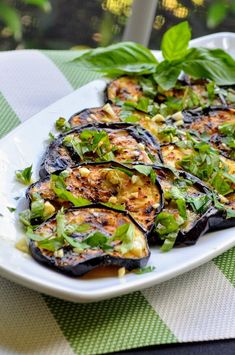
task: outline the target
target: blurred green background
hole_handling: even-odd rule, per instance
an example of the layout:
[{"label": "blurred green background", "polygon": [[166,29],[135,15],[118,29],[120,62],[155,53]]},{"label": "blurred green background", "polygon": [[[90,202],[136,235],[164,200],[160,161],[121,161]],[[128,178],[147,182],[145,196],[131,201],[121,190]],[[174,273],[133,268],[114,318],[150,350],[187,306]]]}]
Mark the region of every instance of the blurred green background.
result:
[{"label": "blurred green background", "polygon": [[[126,23],[131,13],[132,0],[0,0],[0,50],[6,50],[28,48],[53,49],[62,49],[96,47],[110,44],[121,40]],[[163,0],[158,2],[149,45],[150,48],[158,49],[162,35],[169,27],[183,20],[188,20],[193,30],[193,38],[215,32],[224,31],[235,32],[235,0],[218,0],[214,1],[194,0],[181,1],[175,0]]]}]

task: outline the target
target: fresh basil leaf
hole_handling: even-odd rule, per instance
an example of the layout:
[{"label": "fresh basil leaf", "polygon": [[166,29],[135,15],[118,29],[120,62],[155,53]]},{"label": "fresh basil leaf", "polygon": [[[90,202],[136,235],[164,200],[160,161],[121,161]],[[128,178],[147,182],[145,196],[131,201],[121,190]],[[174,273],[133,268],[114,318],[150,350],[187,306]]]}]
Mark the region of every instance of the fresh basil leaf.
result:
[{"label": "fresh basil leaf", "polygon": [[62,248],[64,244],[64,241],[61,241],[60,238],[55,238],[51,239],[46,239],[38,242],[38,247],[51,251],[53,251],[53,252]]},{"label": "fresh basil leaf", "polygon": [[179,210],[179,214],[185,221],[187,218],[186,202],[184,198],[179,198],[175,200],[177,206],[178,212]]},{"label": "fresh basil leaf", "polygon": [[28,227],[26,233],[26,237],[29,239],[36,241],[41,241],[47,239],[46,237],[39,234],[34,233],[32,228],[30,227]]},{"label": "fresh basil leaf", "polygon": [[212,186],[216,189],[216,191],[222,195],[226,195],[233,191],[230,181],[229,182],[224,179],[226,178],[223,173],[224,172],[218,171],[214,176],[211,181]]},{"label": "fresh basil leaf", "polygon": [[48,135],[49,137],[49,142],[51,142],[55,140],[55,135],[51,132],[50,131]]},{"label": "fresh basil leaf", "polygon": [[153,170],[151,166],[141,165],[135,165],[132,167],[140,173],[146,176],[150,175],[151,171]]},{"label": "fresh basil leaf", "polygon": [[135,229],[134,225],[130,223],[126,223],[118,227],[112,237],[112,240],[118,240],[122,241],[122,244],[120,245],[115,246],[115,249],[123,254],[125,254],[132,249],[133,245],[133,242],[135,233]]},{"label": "fresh basil leaf", "polygon": [[87,244],[92,248],[100,247],[101,248],[108,242],[110,238],[106,235],[99,231],[94,231],[85,238],[84,241]]},{"label": "fresh basil leaf", "polygon": [[147,266],[140,268],[133,271],[137,274],[140,275],[147,273],[149,273],[155,270],[155,266]]},{"label": "fresh basil leaf", "polygon": [[166,61],[161,62],[156,69],[156,71],[153,75],[153,77],[156,82],[162,89],[167,90],[168,90],[175,86],[176,83],[182,68],[182,63],[174,61],[170,62],[165,60]]},{"label": "fresh basil leaf", "polygon": [[209,79],[213,81],[218,85],[231,85],[235,83],[235,62],[233,58],[229,54],[224,51],[220,49],[208,49],[198,47],[200,48],[192,48],[188,50],[188,52],[182,62],[182,68],[184,72],[190,75],[195,78],[205,78]]},{"label": "fresh basil leaf", "polygon": [[140,121],[140,117],[139,117],[135,115],[131,115],[124,119],[124,122],[129,123],[135,123]]},{"label": "fresh basil leaf", "polygon": [[226,217],[227,219],[231,218],[235,218],[235,211],[234,210],[230,208],[226,208]]},{"label": "fresh basil leaf", "polygon": [[192,208],[194,212],[199,213],[204,213],[208,207],[209,203],[210,205],[211,200],[210,196],[206,195],[199,195],[201,196],[187,197],[187,201],[190,205]]},{"label": "fresh basil leaf", "polygon": [[104,48],[97,48],[86,52],[80,56],[74,59],[75,63],[80,66],[84,69],[96,71],[111,76],[115,75],[128,74],[149,74],[154,72],[158,63],[158,62],[150,50],[139,44],[132,42],[123,42],[121,43],[114,44]]},{"label": "fresh basil leaf", "polygon": [[20,182],[26,185],[28,185],[33,181],[31,180],[32,174],[32,164],[31,166],[24,168],[26,169],[21,170],[17,170],[15,173],[16,179]]},{"label": "fresh basil leaf", "polygon": [[[174,232],[178,232],[180,224],[177,221],[175,217],[171,213],[162,211],[158,214],[155,220],[155,224],[157,233],[159,233],[160,236],[162,236],[170,234]],[[159,226],[160,223],[160,228]]]},{"label": "fresh basil leaf", "polygon": [[154,99],[157,94],[157,86],[152,77],[150,78],[151,77],[145,78],[147,77],[141,77],[140,75],[139,80],[139,84],[141,87],[144,94],[145,95],[153,99]]},{"label": "fresh basil leaf", "polygon": [[89,205],[91,202],[88,200],[80,196],[77,197],[72,194],[72,193],[66,190],[65,184],[62,177],[54,174],[51,174],[51,187],[54,192],[57,196],[63,200],[68,201],[70,201],[73,205],[78,207],[81,206]]},{"label": "fresh basil leaf", "polygon": [[74,248],[75,248],[80,251],[82,251],[89,248],[89,245],[85,243],[82,241],[80,241],[74,238],[70,237],[66,235],[64,235],[64,238],[69,244],[70,245]]},{"label": "fresh basil leaf", "polygon": [[31,226],[31,211],[28,209],[25,210],[19,213],[19,219],[22,224],[28,227],[29,226]]},{"label": "fresh basil leaf", "polygon": [[16,211],[16,208],[12,207],[7,207],[7,208],[11,213]]},{"label": "fresh basil leaf", "polygon": [[[70,130],[71,128],[70,124],[69,123],[65,118],[61,117],[60,117],[56,120],[55,125],[55,127],[58,131],[65,132]],[[50,133],[49,134],[50,136]],[[50,137],[51,139],[51,136]],[[54,140],[54,137],[53,138]]]},{"label": "fresh basil leaf", "polygon": [[44,200],[41,198],[38,199],[34,201],[32,201],[31,206],[31,219],[40,218],[42,218],[44,213]]},{"label": "fresh basil leaf", "polygon": [[164,59],[169,60],[167,61],[177,60],[182,58],[185,56],[191,36],[191,30],[187,21],[185,21],[173,26],[167,30],[163,36],[163,38],[161,44],[161,48]]},{"label": "fresh basil leaf", "polygon": [[175,232],[173,233],[168,234],[164,240],[164,242],[160,249],[161,249],[162,252],[166,252],[170,251],[173,247],[175,243],[178,233]]},{"label": "fresh basil leaf", "polygon": [[88,231],[90,228],[91,230],[91,225],[89,224],[84,223],[79,225],[75,224],[70,224],[65,227],[65,234],[67,235],[71,235],[75,233],[84,233]]},{"label": "fresh basil leaf", "polygon": [[235,122],[228,122],[230,123],[225,123],[219,126],[218,128],[219,132],[227,136],[233,136],[235,133]]},{"label": "fresh basil leaf", "polygon": [[65,220],[64,210],[62,207],[61,210],[58,211],[56,217],[56,232],[57,236],[59,239],[63,239],[65,232],[66,218]]},{"label": "fresh basil leaf", "polygon": [[117,170],[118,170],[124,173],[130,177],[134,176],[133,175],[133,172],[123,167],[114,167],[116,171]]},{"label": "fresh basil leaf", "polygon": [[125,206],[123,205],[118,204],[114,204],[110,202],[106,202],[108,203],[100,203],[103,205],[117,210],[124,211],[125,211]]}]

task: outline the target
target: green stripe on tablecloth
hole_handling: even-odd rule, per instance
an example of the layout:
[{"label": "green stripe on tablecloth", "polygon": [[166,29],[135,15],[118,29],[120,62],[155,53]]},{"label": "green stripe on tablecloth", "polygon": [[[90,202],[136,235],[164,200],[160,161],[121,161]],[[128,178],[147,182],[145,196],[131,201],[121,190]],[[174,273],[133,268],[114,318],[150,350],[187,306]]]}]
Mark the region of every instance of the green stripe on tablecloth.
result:
[{"label": "green stripe on tablecloth", "polygon": [[214,261],[217,266],[223,272],[226,277],[233,285],[235,288],[235,248],[233,248],[228,251],[214,259]]},{"label": "green stripe on tablecloth", "polygon": [[9,132],[14,128],[20,123],[20,121],[13,110],[12,110],[10,106],[2,94],[0,92],[0,138],[4,135]]},{"label": "green stripe on tablecloth", "polygon": [[97,303],[87,304],[77,304],[56,299],[51,297],[45,296],[46,303],[57,321],[65,337],[66,337],[74,351],[78,354],[101,354],[114,351],[117,351],[155,344],[174,343],[178,342],[175,336],[160,318],[139,291],[131,294]]},{"label": "green stripe on tablecloth", "polygon": [[102,76],[99,74],[94,72],[78,69],[77,65],[76,64],[71,62],[73,59],[79,55],[79,51],[52,51],[42,50],[44,51],[40,51],[49,58],[58,68],[63,73],[66,78],[70,83],[74,89],[76,89],[84,85],[93,80],[100,78]]}]

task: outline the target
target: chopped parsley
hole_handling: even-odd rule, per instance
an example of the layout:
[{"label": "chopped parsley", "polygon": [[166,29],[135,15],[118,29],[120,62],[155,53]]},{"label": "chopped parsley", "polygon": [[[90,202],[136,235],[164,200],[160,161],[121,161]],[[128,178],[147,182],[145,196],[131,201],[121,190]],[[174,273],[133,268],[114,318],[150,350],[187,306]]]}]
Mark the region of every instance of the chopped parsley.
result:
[{"label": "chopped parsley", "polygon": [[26,185],[28,185],[32,183],[32,165],[22,170],[18,170],[15,172],[15,176],[18,181]]},{"label": "chopped parsley", "polygon": [[133,242],[135,234],[135,229],[134,225],[130,223],[126,223],[116,228],[115,232],[111,235],[106,234],[98,230],[91,230],[95,227],[89,224],[67,224],[63,208],[56,214],[56,227],[52,233],[48,235],[41,235],[34,232],[31,226],[27,227],[26,237],[37,242],[38,247],[51,251],[56,251],[67,245],[73,247],[76,252],[80,253],[86,249],[90,249],[115,250],[123,254],[124,254],[131,250],[133,246]]},{"label": "chopped parsley", "polygon": [[12,213],[16,211],[16,208],[12,207],[7,207],[8,210]]},{"label": "chopped parsley", "polygon": [[184,222],[183,218],[179,216],[175,216],[174,214],[168,212],[162,211],[157,216],[155,220],[155,229],[160,238],[160,239],[164,241],[163,245],[161,246],[161,250],[164,252],[168,251],[173,248],[174,245],[179,231],[180,231],[180,228]]},{"label": "chopped parsley", "polygon": [[212,148],[208,143],[202,141],[200,142],[194,142],[191,146],[193,149],[192,153],[184,156],[182,160],[178,162],[178,165],[185,170],[196,176],[202,180],[207,182],[215,188],[217,192],[223,195],[226,195],[233,191],[234,191],[233,185],[233,181],[234,175],[228,174],[227,169],[225,165],[222,161],[218,152]]},{"label": "chopped parsley", "polygon": [[[70,124],[69,123],[65,118],[61,117],[60,117],[56,120],[55,124],[55,128],[59,131],[62,132],[66,132],[70,130],[71,128]],[[51,136],[49,132],[49,136],[51,139]]]},{"label": "chopped parsley", "polygon": [[155,270],[155,266],[153,266],[149,265],[151,266],[147,266],[134,270],[134,272],[139,275],[140,275],[152,272]]},{"label": "chopped parsley", "polygon": [[74,134],[66,136],[63,140],[63,144],[64,146],[72,148],[77,155],[79,156],[81,161],[85,161],[92,157],[96,157],[100,160],[109,161],[114,159],[114,152],[117,148],[113,145],[111,143],[107,132],[103,130],[92,130],[84,129],[78,136]]},{"label": "chopped parsley", "polygon": [[50,181],[51,187],[55,194],[60,198],[65,201],[70,201],[73,205],[78,207],[81,206],[89,205],[91,202],[88,200],[82,197],[78,196],[79,197],[74,196],[71,192],[66,190],[66,184],[63,175],[60,174],[60,175],[51,174]]}]

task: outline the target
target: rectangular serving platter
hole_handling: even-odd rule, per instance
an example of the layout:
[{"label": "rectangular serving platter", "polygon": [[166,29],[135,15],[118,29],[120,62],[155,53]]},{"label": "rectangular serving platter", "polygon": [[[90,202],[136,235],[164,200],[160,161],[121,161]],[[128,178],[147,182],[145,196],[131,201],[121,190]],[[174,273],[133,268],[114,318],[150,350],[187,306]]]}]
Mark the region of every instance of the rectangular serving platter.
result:
[{"label": "rectangular serving platter", "polygon": [[[39,164],[48,143],[48,133],[53,130],[55,120],[60,116],[68,118],[74,113],[88,107],[102,106],[103,102],[103,91],[106,84],[106,80],[96,80],[79,89],[48,107],[19,126],[0,141],[0,194],[1,198],[0,211],[2,215],[0,219],[0,275],[29,288],[63,299],[76,302],[92,302],[110,298],[155,285],[188,271],[208,261],[235,245],[235,228],[209,233],[199,239],[195,246],[176,248],[167,253],[163,253],[156,247],[151,248],[151,255],[148,265],[155,266],[154,272],[138,275],[130,272],[120,279],[114,272],[98,273],[82,278],[71,278],[58,273],[39,264],[29,255],[21,252],[15,248],[15,243],[23,237],[23,230],[17,218],[18,212],[26,208],[24,196],[25,188],[14,180],[15,170],[24,168],[33,164],[33,171],[38,171]],[[221,48],[227,51],[235,57],[235,35],[230,33],[220,33],[196,39],[190,43],[194,46],[203,46],[211,48]],[[16,213],[11,213],[7,207],[17,207]],[[160,52],[154,51],[155,55],[160,58]],[[39,177],[35,173],[34,180]],[[21,199],[16,200],[17,196]]]}]

